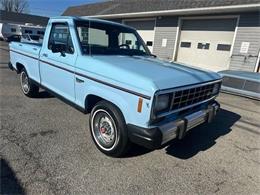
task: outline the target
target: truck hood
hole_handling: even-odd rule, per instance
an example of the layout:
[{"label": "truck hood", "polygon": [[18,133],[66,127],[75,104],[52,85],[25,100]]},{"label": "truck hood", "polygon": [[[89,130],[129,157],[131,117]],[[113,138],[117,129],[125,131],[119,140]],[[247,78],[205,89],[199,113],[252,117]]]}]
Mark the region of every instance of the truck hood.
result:
[{"label": "truck hood", "polygon": [[[214,72],[203,70],[188,66],[175,63],[166,62],[153,57],[133,56],[108,56],[98,55],[92,57],[98,61],[102,64],[108,66],[104,69],[112,71],[118,75],[119,81],[126,83],[128,78],[129,80],[128,73],[132,79],[134,74],[134,80],[131,79],[131,85],[135,85],[139,88],[143,85],[142,81],[147,81],[152,82],[157,89],[153,90],[160,90],[172,88],[204,82],[220,79],[220,75]],[[100,74],[102,71],[100,68],[99,70]],[[107,76],[107,73],[103,74]]]}]

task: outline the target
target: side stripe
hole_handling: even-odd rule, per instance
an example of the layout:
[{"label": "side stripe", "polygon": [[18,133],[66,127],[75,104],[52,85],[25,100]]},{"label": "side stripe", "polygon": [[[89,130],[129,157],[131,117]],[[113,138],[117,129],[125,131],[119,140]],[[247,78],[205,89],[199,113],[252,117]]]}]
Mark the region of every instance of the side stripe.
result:
[{"label": "side stripe", "polygon": [[33,59],[38,60],[41,62],[45,63],[52,66],[63,70],[74,74],[85,78],[91,80],[108,86],[125,92],[141,97],[150,101],[151,97],[134,91],[118,86],[92,77],[86,75],[78,72],[75,72],[66,68],[62,67],[46,61],[44,60],[39,60],[39,59],[29,55],[13,50],[9,50],[11,51],[27,57],[29,57]]}]

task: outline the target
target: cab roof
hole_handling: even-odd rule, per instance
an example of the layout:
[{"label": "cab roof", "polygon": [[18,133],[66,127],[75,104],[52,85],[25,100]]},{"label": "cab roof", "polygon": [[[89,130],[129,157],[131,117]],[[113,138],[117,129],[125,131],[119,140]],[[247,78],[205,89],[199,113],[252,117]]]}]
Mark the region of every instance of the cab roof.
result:
[{"label": "cab roof", "polygon": [[69,20],[84,21],[89,21],[98,22],[106,24],[114,25],[128,28],[135,29],[135,28],[119,23],[106,20],[99,19],[91,17],[87,17],[83,16],[85,17],[71,16],[58,16],[54,17],[50,17],[50,20],[57,20],[61,19],[66,20],[66,19]]}]

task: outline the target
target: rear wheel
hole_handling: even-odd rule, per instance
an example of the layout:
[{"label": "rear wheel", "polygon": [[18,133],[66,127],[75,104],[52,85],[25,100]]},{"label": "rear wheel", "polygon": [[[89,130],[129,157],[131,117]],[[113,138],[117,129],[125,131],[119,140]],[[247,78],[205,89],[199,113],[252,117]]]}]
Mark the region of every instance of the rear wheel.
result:
[{"label": "rear wheel", "polygon": [[31,81],[25,69],[24,68],[21,70],[20,77],[20,83],[22,91],[25,95],[29,97],[33,97],[37,96],[37,95],[39,91],[39,87],[31,82]]},{"label": "rear wheel", "polygon": [[118,108],[112,104],[106,101],[99,101],[96,105],[91,111],[89,125],[90,123],[91,134],[94,142],[99,150],[109,156],[118,157],[123,156],[127,152],[129,144],[126,125],[122,114]]}]

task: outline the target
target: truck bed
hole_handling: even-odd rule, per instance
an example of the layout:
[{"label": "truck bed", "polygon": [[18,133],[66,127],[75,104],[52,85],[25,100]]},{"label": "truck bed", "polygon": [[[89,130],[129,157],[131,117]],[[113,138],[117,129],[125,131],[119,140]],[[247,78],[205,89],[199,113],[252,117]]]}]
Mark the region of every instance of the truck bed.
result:
[{"label": "truck bed", "polygon": [[13,51],[20,52],[25,54],[32,55],[32,57],[38,58],[39,57],[39,53],[41,49],[42,45],[41,43],[25,43],[15,42],[11,42],[9,45],[11,51]]},{"label": "truck bed", "polygon": [[20,68],[18,64],[22,64],[26,69],[31,78],[32,79],[40,83],[39,62],[39,56],[42,46],[41,44],[29,43],[12,42],[9,44],[10,52],[10,61],[14,69],[18,70]]}]

